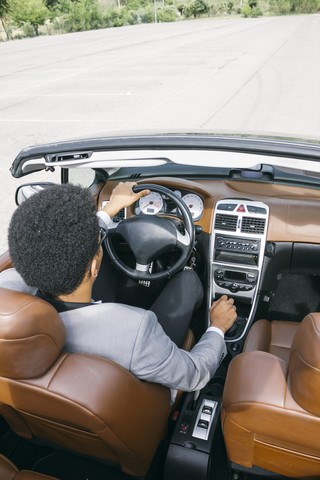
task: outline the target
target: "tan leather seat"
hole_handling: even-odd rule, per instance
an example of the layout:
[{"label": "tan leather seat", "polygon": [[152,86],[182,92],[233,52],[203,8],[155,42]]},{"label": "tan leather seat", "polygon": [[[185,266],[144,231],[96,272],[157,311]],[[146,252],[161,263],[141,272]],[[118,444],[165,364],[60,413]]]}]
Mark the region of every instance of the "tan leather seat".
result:
[{"label": "tan leather seat", "polygon": [[81,453],[120,464],[123,471],[136,476],[145,474],[166,428],[170,405],[170,392],[166,387],[140,381],[125,369],[109,360],[92,355],[60,353],[65,341],[65,331],[64,326],[56,310],[46,302],[28,294],[0,288],[0,413],[7,421],[14,432],[25,438],[40,437]]},{"label": "tan leather seat", "polygon": [[[223,398],[222,417],[223,432],[229,460],[239,465],[250,468],[254,465],[293,478],[315,480],[320,478],[320,313],[308,314],[297,327],[290,350],[288,362],[274,354],[263,351],[247,351],[234,358],[230,364],[226,380]],[[276,352],[280,352],[277,343]],[[267,327],[269,332],[273,327]],[[284,351],[282,343],[280,350]],[[249,338],[248,343],[253,342]]]},{"label": "tan leather seat", "polygon": [[3,480],[59,480],[55,478],[32,471],[26,470],[19,471],[17,467],[7,458],[0,454],[0,479]]},{"label": "tan leather seat", "polygon": [[280,321],[274,321],[270,322],[264,319],[262,319],[254,323],[248,334],[243,348],[243,352],[258,350],[271,353],[288,362],[289,360],[291,346],[299,324],[298,322]]}]

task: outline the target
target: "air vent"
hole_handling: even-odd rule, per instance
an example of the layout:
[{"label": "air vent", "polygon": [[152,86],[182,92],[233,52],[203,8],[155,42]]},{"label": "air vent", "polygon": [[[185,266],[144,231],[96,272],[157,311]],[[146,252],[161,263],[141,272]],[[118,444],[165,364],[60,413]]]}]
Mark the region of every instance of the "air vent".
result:
[{"label": "air vent", "polygon": [[133,179],[137,179],[141,177],[141,173],[139,172],[140,173],[135,173],[131,174],[130,178]]},{"label": "air vent", "polygon": [[215,229],[229,231],[236,231],[237,225],[237,221],[238,217],[235,215],[218,214],[216,215],[215,224]]},{"label": "air vent", "polygon": [[121,219],[124,219],[125,217],[125,209],[122,209],[115,215]]},{"label": "air vent", "polygon": [[118,223],[122,221],[122,220],[126,218],[126,216],[125,209],[121,209],[113,218],[113,222],[116,223]]},{"label": "air vent", "polygon": [[264,232],[266,219],[261,218],[245,217],[244,216],[242,220],[241,231],[242,233],[263,234]]}]

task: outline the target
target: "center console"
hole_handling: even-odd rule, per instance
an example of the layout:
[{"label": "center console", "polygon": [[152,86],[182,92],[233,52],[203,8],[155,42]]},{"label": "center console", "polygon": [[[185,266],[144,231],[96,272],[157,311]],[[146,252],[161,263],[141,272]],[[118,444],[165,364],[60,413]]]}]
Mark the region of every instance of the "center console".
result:
[{"label": "center console", "polygon": [[215,210],[211,243],[210,276],[210,301],[215,300],[224,294],[233,297],[237,306],[238,318],[233,327],[226,333],[225,338],[227,342],[234,342],[242,338],[251,320],[256,302],[263,262],[269,213],[269,209],[267,205],[261,202],[242,199],[224,199],[217,202]]},{"label": "center console", "polygon": [[[237,309],[238,317],[234,325],[225,334],[228,351],[236,353],[240,351],[240,340],[244,335],[254,315],[264,257],[269,213],[269,207],[263,203],[242,199],[224,199],[217,202],[214,215],[212,233],[210,241],[209,300],[210,304],[224,294],[233,297]],[[182,406],[174,428],[165,463],[163,479],[206,480],[213,477],[225,454],[220,423],[220,415],[224,382],[223,378],[216,376],[198,394],[188,393]],[[222,461],[227,462],[226,458]]]}]

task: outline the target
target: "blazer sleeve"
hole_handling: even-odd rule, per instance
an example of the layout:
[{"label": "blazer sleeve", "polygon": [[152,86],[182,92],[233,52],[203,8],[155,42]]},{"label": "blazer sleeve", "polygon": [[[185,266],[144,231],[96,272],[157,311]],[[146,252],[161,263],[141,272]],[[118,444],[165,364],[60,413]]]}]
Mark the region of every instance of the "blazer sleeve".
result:
[{"label": "blazer sleeve", "polygon": [[141,321],[139,330],[137,334],[130,367],[130,371],[139,378],[143,380],[162,384],[172,389],[177,389],[185,391],[193,391],[203,388],[213,376],[216,370],[226,353],[226,349],[224,339],[217,333],[213,331],[206,332],[190,352],[187,352],[177,347],[165,333],[158,322],[155,314],[150,311],[146,311]]}]

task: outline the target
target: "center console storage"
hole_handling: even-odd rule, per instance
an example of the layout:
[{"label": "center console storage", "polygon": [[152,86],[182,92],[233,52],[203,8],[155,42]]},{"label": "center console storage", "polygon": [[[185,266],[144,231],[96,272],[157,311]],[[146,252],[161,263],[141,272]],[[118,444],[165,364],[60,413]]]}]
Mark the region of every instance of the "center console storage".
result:
[{"label": "center console storage", "polygon": [[187,394],[176,422],[166,458],[163,479],[166,480],[206,480],[209,476],[211,466],[215,466],[213,459],[215,455],[221,456],[214,444],[221,445],[220,415],[223,385],[219,383],[215,383],[214,379],[202,390],[199,396],[195,401],[195,393],[193,392]]},{"label": "center console storage", "polygon": [[250,323],[256,302],[264,257],[269,210],[265,203],[242,199],[224,199],[217,202],[215,210],[213,229],[211,243],[210,297],[211,302],[224,294],[234,298],[238,314],[238,318],[234,326],[225,334],[226,342],[234,342],[241,339]]}]

